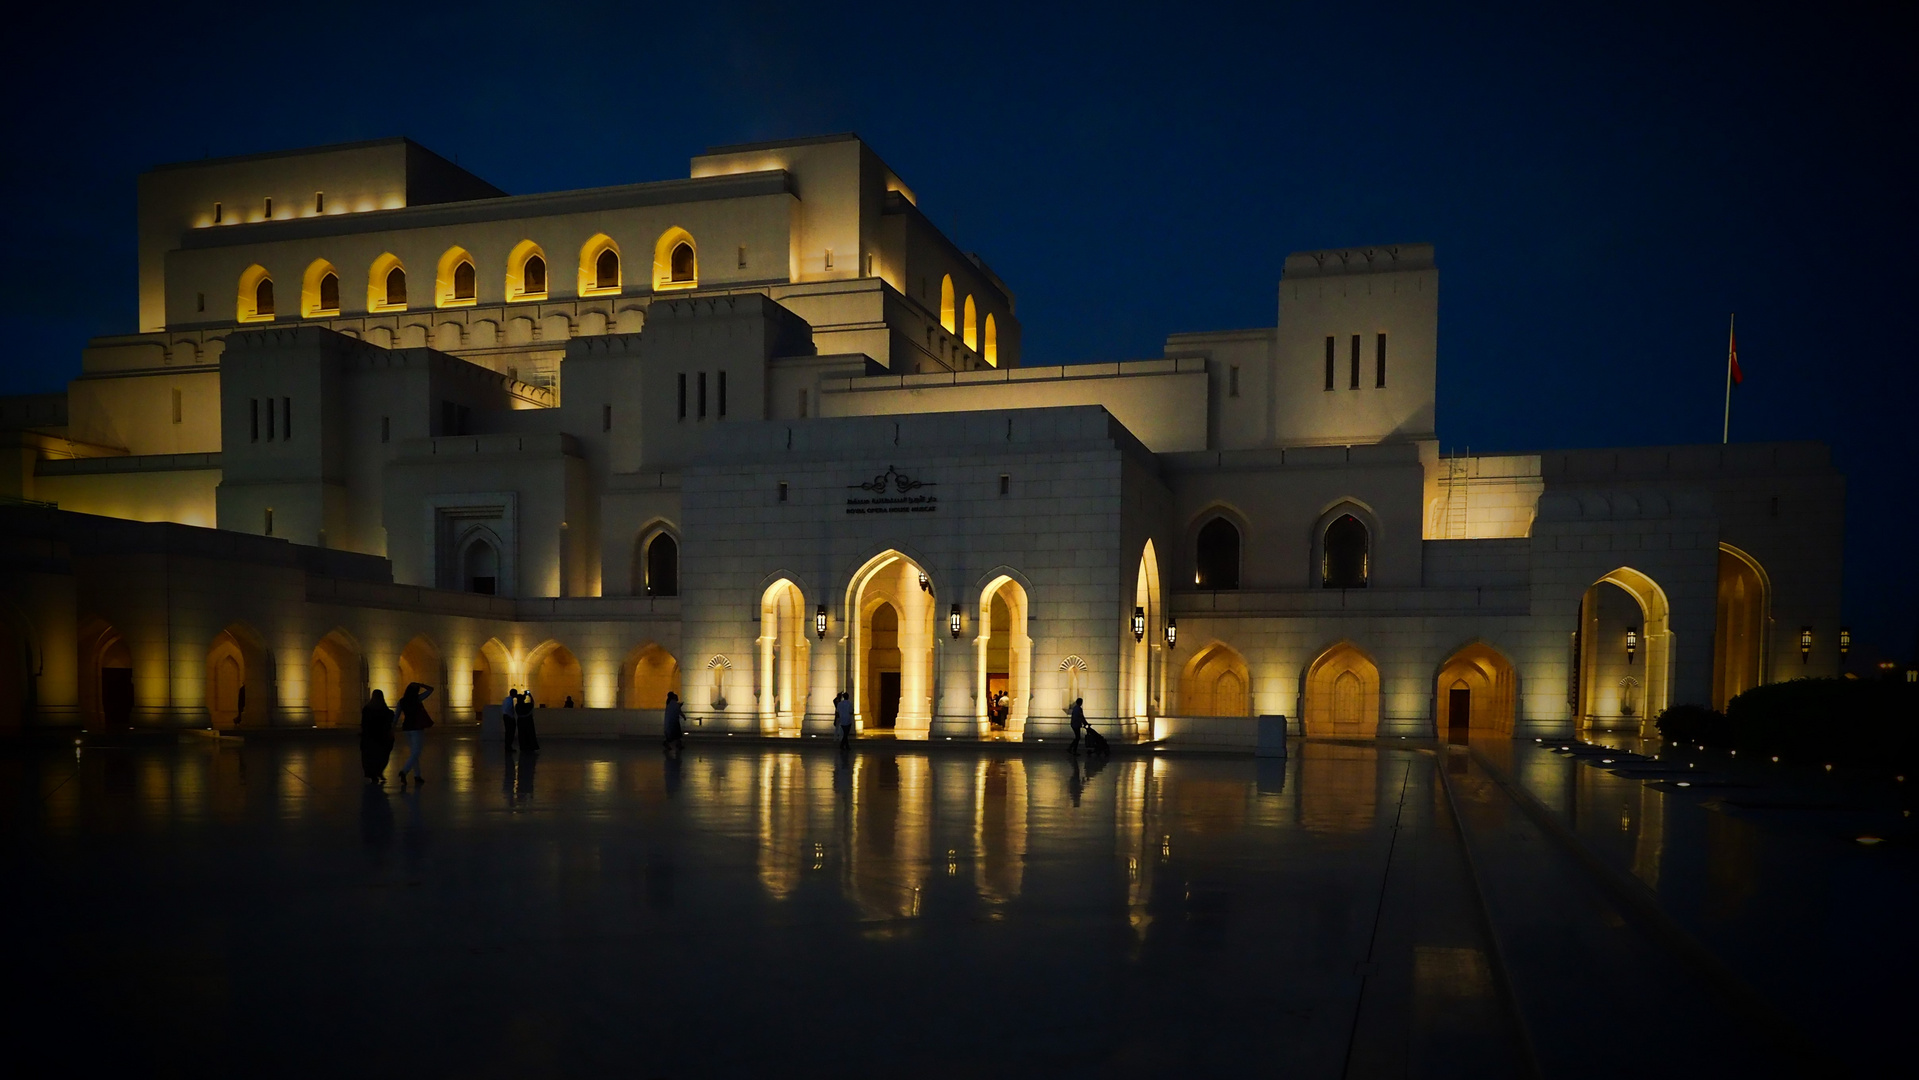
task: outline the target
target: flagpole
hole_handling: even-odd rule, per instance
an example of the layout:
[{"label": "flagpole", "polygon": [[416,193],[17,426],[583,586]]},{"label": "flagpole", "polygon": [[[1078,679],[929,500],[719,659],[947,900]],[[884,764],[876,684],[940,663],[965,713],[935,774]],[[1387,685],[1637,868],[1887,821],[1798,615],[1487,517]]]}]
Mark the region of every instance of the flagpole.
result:
[{"label": "flagpole", "polygon": [[1732,383],[1732,355],[1734,336],[1734,315],[1729,315],[1729,334],[1728,355],[1726,365],[1725,407],[1724,420],[1722,431],[1722,445],[1729,443],[1730,395]]}]

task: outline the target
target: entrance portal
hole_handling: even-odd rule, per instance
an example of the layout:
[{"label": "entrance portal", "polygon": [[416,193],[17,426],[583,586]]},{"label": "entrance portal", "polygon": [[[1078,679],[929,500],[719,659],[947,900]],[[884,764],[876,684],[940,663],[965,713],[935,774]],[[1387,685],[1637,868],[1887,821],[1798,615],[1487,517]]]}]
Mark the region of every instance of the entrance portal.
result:
[{"label": "entrance portal", "polygon": [[1462,743],[1467,742],[1471,729],[1472,705],[1472,691],[1462,680],[1449,689],[1447,737],[1449,742]]},{"label": "entrance portal", "polygon": [[901,696],[901,673],[897,671],[876,671],[878,683],[875,701],[877,714],[875,727],[890,731],[896,728]]},{"label": "entrance portal", "polygon": [[929,731],[935,690],[935,585],[920,565],[895,550],[871,558],[852,578],[847,597],[849,631],[846,654],[850,662],[847,684],[853,695],[856,723],[858,730],[894,730],[900,738],[925,739]]}]

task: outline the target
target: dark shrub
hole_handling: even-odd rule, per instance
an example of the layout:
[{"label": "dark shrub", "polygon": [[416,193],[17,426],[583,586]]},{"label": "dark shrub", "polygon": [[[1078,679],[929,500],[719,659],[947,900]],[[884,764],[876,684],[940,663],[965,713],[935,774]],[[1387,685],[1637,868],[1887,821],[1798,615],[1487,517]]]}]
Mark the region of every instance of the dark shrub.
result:
[{"label": "dark shrub", "polygon": [[1727,737],[1727,716],[1704,706],[1683,704],[1670,707],[1659,714],[1655,722],[1658,729],[1668,742],[1717,744]]},{"label": "dark shrub", "polygon": [[1829,763],[1908,773],[1919,763],[1919,688],[1910,684],[1837,678],[1806,678],[1758,687],[1734,697],[1723,715],[1699,706],[1676,706],[1661,714],[1657,726],[1669,742],[1702,744],[1748,751],[1804,762]]}]

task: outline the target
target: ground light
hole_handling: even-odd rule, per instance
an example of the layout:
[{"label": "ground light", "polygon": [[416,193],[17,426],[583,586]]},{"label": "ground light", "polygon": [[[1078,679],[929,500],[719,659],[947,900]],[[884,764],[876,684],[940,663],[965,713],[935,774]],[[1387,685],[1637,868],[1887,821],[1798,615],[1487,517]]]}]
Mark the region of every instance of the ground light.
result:
[{"label": "ground light", "polygon": [[1882,842],[1882,838],[1875,836],[1863,835],[1856,838],[1857,843],[1868,846],[1876,845]]}]

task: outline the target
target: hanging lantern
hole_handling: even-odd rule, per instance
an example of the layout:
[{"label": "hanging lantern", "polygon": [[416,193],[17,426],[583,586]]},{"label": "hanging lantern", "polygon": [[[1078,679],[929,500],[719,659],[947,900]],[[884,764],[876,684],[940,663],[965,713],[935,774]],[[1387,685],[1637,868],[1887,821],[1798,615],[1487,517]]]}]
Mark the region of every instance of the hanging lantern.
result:
[{"label": "hanging lantern", "polygon": [[826,606],[822,604],[817,607],[815,618],[815,627],[818,637],[822,639],[827,631],[828,613]]},{"label": "hanging lantern", "polygon": [[1838,645],[1839,652],[1842,657],[1846,656],[1849,651],[1851,643],[1851,634],[1849,628],[1843,627],[1839,630]]},{"label": "hanging lantern", "polygon": [[1176,619],[1169,617],[1165,630],[1165,637],[1168,648],[1176,648],[1177,630]]},{"label": "hanging lantern", "polygon": [[1145,613],[1142,606],[1136,606],[1132,618],[1132,629],[1137,641],[1142,641],[1145,631]]},{"label": "hanging lantern", "polygon": [[1813,630],[1811,626],[1804,626],[1801,631],[1800,638],[1800,649],[1802,653],[1802,663],[1808,662],[1813,645]]},{"label": "hanging lantern", "polygon": [[1625,638],[1625,648],[1629,664],[1634,662],[1639,640],[1639,632],[1636,626],[1627,627]]},{"label": "hanging lantern", "polygon": [[960,637],[962,626],[962,613],[960,604],[952,604],[949,616],[949,626],[951,634],[955,638]]}]

